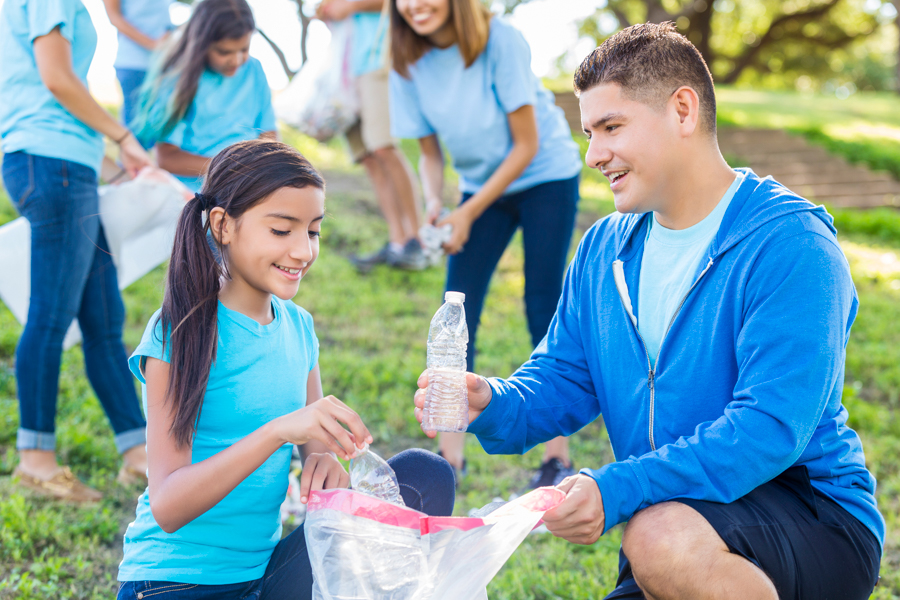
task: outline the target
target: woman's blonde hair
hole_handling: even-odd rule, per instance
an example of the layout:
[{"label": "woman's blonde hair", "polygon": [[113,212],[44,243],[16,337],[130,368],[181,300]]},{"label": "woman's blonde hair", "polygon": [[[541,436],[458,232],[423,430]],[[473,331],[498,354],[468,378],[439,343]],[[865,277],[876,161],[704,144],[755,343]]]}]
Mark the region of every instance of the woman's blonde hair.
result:
[{"label": "woman's blonde hair", "polygon": [[[466,67],[470,66],[484,50],[488,42],[490,30],[490,20],[493,16],[486,6],[479,0],[448,0],[450,7],[450,17],[456,32],[458,46]],[[391,52],[393,69],[403,76],[409,78],[408,68],[433,47],[430,41],[413,30],[399,12],[396,5],[396,0],[391,0]]]}]

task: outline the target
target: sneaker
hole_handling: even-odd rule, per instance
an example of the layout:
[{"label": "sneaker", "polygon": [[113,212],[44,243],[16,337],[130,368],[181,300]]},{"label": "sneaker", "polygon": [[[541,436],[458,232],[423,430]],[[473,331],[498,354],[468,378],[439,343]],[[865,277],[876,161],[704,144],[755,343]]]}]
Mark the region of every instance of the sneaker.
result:
[{"label": "sneaker", "polygon": [[425,269],[428,265],[428,261],[420,243],[417,239],[413,238],[407,241],[400,253],[395,252],[388,244],[386,259],[387,264],[395,268],[418,271]]},{"label": "sneaker", "polygon": [[529,489],[535,489],[540,487],[555,486],[560,484],[562,480],[569,476],[575,475],[574,465],[566,466],[557,458],[552,458],[542,464],[532,477],[529,483]]},{"label": "sneaker", "polygon": [[76,504],[97,502],[103,498],[100,492],[82,483],[71,471],[68,467],[63,467],[51,478],[46,480],[27,474],[17,466],[12,475],[18,479],[18,484],[33,491],[40,495],[57,499]]},{"label": "sneaker", "polygon": [[349,260],[357,269],[360,273],[368,273],[376,264],[386,264],[388,261],[388,255],[390,251],[390,243],[386,243],[381,249],[369,255],[363,256],[352,255]]}]

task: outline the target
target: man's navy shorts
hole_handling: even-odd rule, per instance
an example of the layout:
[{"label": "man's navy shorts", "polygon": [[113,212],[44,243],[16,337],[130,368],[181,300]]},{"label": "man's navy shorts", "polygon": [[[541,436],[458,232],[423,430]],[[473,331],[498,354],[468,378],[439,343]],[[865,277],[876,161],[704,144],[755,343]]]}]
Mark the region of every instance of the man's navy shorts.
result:
[{"label": "man's navy shorts", "polygon": [[[876,537],[866,526],[835,502],[814,489],[810,482],[806,467],[794,467],[736,501],[726,504],[690,499],[674,500],[695,509],[709,522],[733,553],[742,556],[759,567],[772,579],[781,600],[865,600],[869,597],[877,581],[882,550]],[[620,573],[616,588],[605,600],[636,600],[644,597],[634,580],[627,558],[620,552]]]}]

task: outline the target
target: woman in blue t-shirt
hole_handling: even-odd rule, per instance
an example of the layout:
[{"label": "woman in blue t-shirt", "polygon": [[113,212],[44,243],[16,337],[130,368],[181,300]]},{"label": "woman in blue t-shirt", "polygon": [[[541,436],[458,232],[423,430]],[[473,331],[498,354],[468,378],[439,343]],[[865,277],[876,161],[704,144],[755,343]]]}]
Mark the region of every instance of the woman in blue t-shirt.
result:
[{"label": "woman in blue t-shirt", "polygon": [[[126,124],[132,122],[135,116],[139,99],[139,92],[150,66],[151,55],[160,45],[172,27],[168,8],[174,0],[103,0],[110,22],[118,31],[118,47],[114,67],[123,93],[122,120]],[[152,140],[144,140],[147,146],[152,145]]]},{"label": "woman in blue t-shirt", "polygon": [[[130,361],[132,372],[142,381],[148,433],[149,486],[138,502],[136,517],[125,532],[118,598],[130,600],[180,592],[193,599],[309,599],[312,591],[312,573],[302,527],[282,539],[279,509],[287,490],[292,444],[300,445],[306,459],[300,481],[301,501],[305,503],[312,490],[347,487],[350,479],[337,457],[347,460],[372,437],[358,415],[334,396],[324,397],[318,362],[319,348],[310,314],[291,301],[318,255],[320,231],[325,214],[324,180],[293,147],[276,141],[256,140],[234,144],[212,159],[202,192],[187,203],[178,222],[162,308],[152,317]],[[391,458],[406,506],[431,514],[446,516],[453,512],[453,471],[447,462],[424,450],[408,450]],[[207,231],[214,237],[221,264],[207,244]]]},{"label": "woman in blue t-shirt", "polygon": [[31,224],[31,290],[27,322],[18,343],[15,362],[20,419],[17,441],[20,460],[15,472],[20,483],[44,495],[75,502],[97,501],[101,493],[82,484],[68,469],[57,464],[55,449],[55,417],[63,340],[72,320],[77,318],[81,329],[87,376],[109,418],[118,450],[125,455],[121,481],[141,479],[146,466],[144,422],[129,374],[121,337],[125,313],[113,264],[99,216],[98,175],[104,155],[104,135],[118,145],[124,169],[134,175],[151,161],[131,132],[100,107],[87,90],[86,77],[98,39],[90,16],[80,0],[6,0],[0,7],[0,134],[3,154],[3,182],[15,207]]},{"label": "woman in blue t-shirt", "polygon": [[148,75],[142,92],[140,111],[133,126],[140,139],[156,139],[159,166],[175,175],[193,191],[199,189],[211,157],[233,143],[263,137],[276,138],[276,125],[268,83],[260,63],[249,55],[250,38],[256,26],[252,12],[246,0],[204,0],[198,4],[169,51]]},{"label": "woman in blue t-shirt", "polygon": [[[393,67],[390,96],[392,133],[397,138],[418,138],[422,152],[420,172],[430,221],[437,219],[441,206],[444,162],[440,142],[448,148],[460,178],[461,202],[449,216],[438,223],[454,227],[450,241],[444,246],[449,257],[446,290],[464,292],[469,341],[466,366],[474,371],[477,328],[492,273],[516,230],[521,226],[525,258],[525,301],[528,325],[533,345],[537,345],[546,334],[560,296],[567,255],[573,232],[577,204],[580,156],[562,112],[531,70],[531,50],[519,31],[489,13],[479,0],[391,0],[391,35]],[[549,443],[541,469],[531,485],[554,485],[572,470],[564,437]],[[462,435],[451,434],[441,438],[442,452],[456,468],[463,468]]]}]

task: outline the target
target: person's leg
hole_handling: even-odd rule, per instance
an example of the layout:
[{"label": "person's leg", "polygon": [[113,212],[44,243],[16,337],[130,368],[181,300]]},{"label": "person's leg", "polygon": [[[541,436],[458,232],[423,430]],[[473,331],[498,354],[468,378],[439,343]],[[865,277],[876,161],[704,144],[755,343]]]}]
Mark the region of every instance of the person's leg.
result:
[{"label": "person's leg", "polygon": [[407,159],[398,148],[392,145],[375,149],[372,154],[379,159],[382,170],[390,186],[391,197],[386,201],[393,202],[395,211],[399,216],[399,223],[402,233],[404,244],[410,240],[417,238],[421,214],[420,216],[419,204],[412,179],[412,170]]},{"label": "person's leg", "polygon": [[398,453],[387,461],[397,476],[402,497],[406,506],[432,516],[452,516],[455,497],[455,479],[453,469],[447,460],[429,451],[415,448]]},{"label": "person's leg", "polygon": [[90,266],[99,226],[96,174],[90,168],[60,160],[14,152],[4,158],[3,171],[5,184],[18,211],[27,218],[31,226],[31,296],[27,321],[16,351],[16,373],[20,412],[20,426],[17,443],[20,454],[19,470],[25,475],[44,480],[50,479],[59,472],[55,454],[55,417],[63,339],[76,314]]},{"label": "person's leg", "polygon": [[366,170],[375,191],[379,206],[387,224],[388,228],[389,241],[401,248],[406,241],[402,218],[393,194],[394,190],[382,160],[374,154],[368,153],[360,161]]},{"label": "person's leg", "polygon": [[87,375],[108,417],[115,434],[115,440],[118,451],[124,455],[126,470],[139,474],[145,473],[147,467],[146,450],[146,426],[127,363],[127,356],[122,340],[122,332],[125,319],[125,309],[118,286],[116,269],[109,251],[102,225],[98,233],[93,260],[83,292],[78,317],[83,337],[83,348]]},{"label": "person's leg", "polygon": [[208,585],[184,583],[165,581],[134,581],[120,582],[116,600],[258,600],[261,580],[252,581],[232,584],[214,585]]},{"label": "person's leg", "polygon": [[[519,208],[523,233],[525,284],[525,306],[532,343],[535,347],[545,337],[561,294],[568,253],[573,235],[579,195],[579,177],[546,183],[522,193]],[[541,466],[532,478],[530,488],[557,485],[566,477],[575,473],[570,458],[567,438],[560,436],[546,443]]]},{"label": "person's leg", "polygon": [[[790,469],[736,501],[727,504],[689,499],[680,499],[645,509],[634,516],[626,528],[623,540],[624,560],[617,590],[638,584],[648,598],[659,600],[682,598],[778,598],[785,600],[832,597],[853,600],[867,599],[877,581],[881,550],[878,540],[862,523],[833,501],[813,489],[804,466]],[[609,598],[618,598],[615,591]]]},{"label": "person's leg", "polygon": [[466,437],[466,433],[441,432],[439,435],[439,445],[440,455],[450,463],[458,473],[462,474],[465,467],[464,449]]},{"label": "person's leg", "polygon": [[649,507],[636,515],[627,526],[623,542],[623,549],[631,564],[635,581],[649,600],[682,599],[728,598],[750,600],[778,600],[778,594],[772,581],[760,568],[741,556],[732,553],[707,520],[695,510],[683,504],[672,502]]}]

